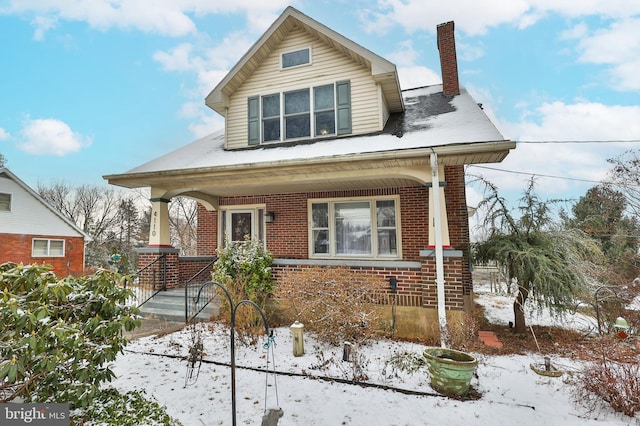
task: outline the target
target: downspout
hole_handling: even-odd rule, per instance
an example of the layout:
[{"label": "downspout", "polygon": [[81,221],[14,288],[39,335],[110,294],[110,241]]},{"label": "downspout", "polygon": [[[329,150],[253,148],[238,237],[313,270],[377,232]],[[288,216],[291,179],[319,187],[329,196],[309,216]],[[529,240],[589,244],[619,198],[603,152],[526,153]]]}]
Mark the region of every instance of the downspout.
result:
[{"label": "downspout", "polygon": [[436,271],[437,297],[437,308],[440,331],[441,347],[446,347],[448,334],[447,325],[445,299],[444,286],[445,282],[444,277],[443,247],[442,238],[440,201],[440,184],[438,166],[437,155],[433,149],[430,158],[430,162],[432,174],[432,188],[434,213],[435,249]]}]

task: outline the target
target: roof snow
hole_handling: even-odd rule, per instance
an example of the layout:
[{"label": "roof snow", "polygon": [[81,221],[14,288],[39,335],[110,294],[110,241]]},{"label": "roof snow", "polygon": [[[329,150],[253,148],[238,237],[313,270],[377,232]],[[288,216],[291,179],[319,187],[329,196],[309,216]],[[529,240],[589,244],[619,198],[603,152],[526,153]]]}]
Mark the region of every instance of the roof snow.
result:
[{"label": "roof snow", "polygon": [[435,147],[448,145],[503,141],[505,140],[481,108],[463,87],[459,96],[449,97],[443,96],[441,84],[402,91],[406,109],[404,113],[392,114],[383,132],[353,137],[317,140],[307,143],[262,145],[256,149],[225,150],[224,145],[224,131],[219,131],[204,137],[176,150],[128,171],[125,174],[157,172],[171,170],[226,167],[243,164],[255,164],[360,154]]}]

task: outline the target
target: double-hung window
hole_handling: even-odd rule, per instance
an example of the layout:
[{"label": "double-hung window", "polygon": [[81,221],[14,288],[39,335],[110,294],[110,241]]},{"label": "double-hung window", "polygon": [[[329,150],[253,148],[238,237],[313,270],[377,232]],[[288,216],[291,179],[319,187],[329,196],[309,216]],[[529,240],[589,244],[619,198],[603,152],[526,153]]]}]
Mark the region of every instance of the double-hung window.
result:
[{"label": "double-hung window", "polygon": [[351,114],[350,81],[343,81],[335,83],[283,92],[251,97],[248,100],[248,140],[250,145],[273,142],[304,139],[351,133]]},{"label": "double-hung window", "polygon": [[60,257],[64,256],[65,247],[65,241],[56,239],[42,239],[34,238],[32,241],[32,257]]},{"label": "double-hung window", "polygon": [[397,208],[398,198],[370,199],[359,199],[310,200],[310,249],[312,257],[333,257],[340,258],[351,257],[374,258],[396,258],[400,257],[398,231],[399,225]]}]

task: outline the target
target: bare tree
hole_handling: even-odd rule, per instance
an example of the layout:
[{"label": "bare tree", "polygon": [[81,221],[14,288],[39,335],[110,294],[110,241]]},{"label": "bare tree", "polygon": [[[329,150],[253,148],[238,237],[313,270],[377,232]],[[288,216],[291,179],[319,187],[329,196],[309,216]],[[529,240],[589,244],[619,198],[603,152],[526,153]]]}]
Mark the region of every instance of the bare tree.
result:
[{"label": "bare tree", "polygon": [[182,255],[193,256],[197,254],[197,202],[191,198],[183,197],[176,197],[172,199],[169,213],[171,242],[173,246],[181,250]]},{"label": "bare tree", "polygon": [[640,213],[640,150],[630,150],[617,157],[606,160],[613,166],[609,172],[610,178],[610,184],[614,189],[623,193],[627,199],[627,206],[633,213],[637,217]]}]

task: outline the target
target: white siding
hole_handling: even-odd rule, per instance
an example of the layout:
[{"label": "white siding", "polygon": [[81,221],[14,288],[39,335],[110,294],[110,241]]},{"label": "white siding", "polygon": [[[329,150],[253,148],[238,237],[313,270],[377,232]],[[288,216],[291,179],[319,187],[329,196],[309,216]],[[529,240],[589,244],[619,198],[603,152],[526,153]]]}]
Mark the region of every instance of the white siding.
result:
[{"label": "white siding", "polygon": [[4,233],[9,234],[24,234],[69,237],[78,237],[82,235],[79,233],[31,194],[13,180],[5,177],[0,176],[0,192],[11,194],[11,212],[0,211],[0,234]]},{"label": "white siding", "polygon": [[[227,138],[226,143],[228,148],[240,148],[248,146],[247,121],[247,99],[251,96],[264,95],[349,80],[351,84],[351,96],[352,134],[363,134],[381,130],[380,121],[381,107],[378,101],[378,88],[368,69],[301,30],[291,32],[245,82],[241,88],[230,97],[230,107],[227,116]],[[283,70],[280,69],[280,53],[311,46],[312,52],[312,65]]]}]

